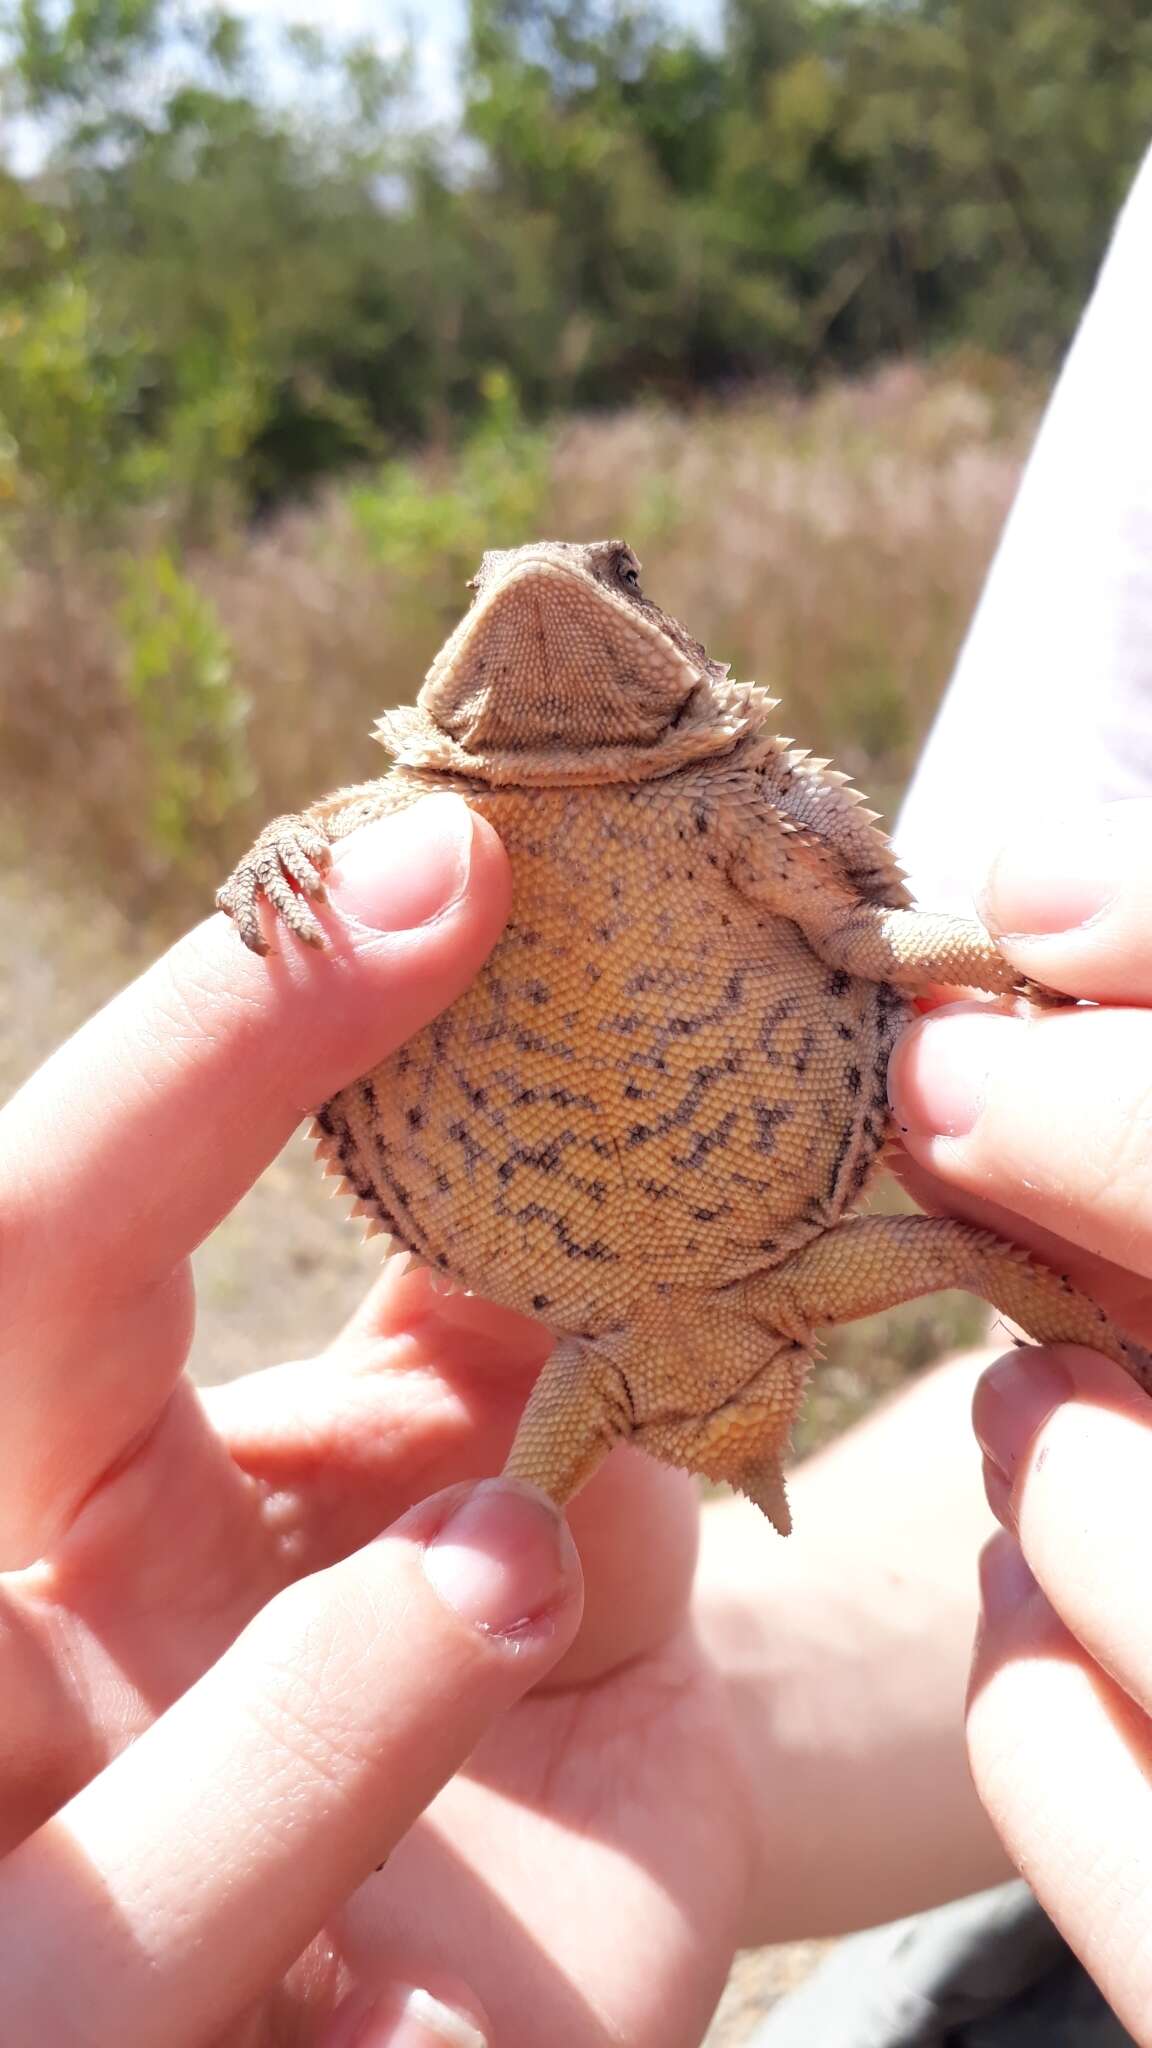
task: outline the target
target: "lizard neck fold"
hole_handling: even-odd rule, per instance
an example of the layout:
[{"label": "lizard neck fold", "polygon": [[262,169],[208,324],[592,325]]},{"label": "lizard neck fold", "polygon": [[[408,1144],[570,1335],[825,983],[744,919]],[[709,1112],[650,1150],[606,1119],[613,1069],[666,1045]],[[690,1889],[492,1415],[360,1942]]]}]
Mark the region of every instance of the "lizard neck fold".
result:
[{"label": "lizard neck fold", "polygon": [[708,678],[698,685],[678,718],[656,743],[642,747],[625,744],[588,750],[497,750],[473,753],[441,729],[419,707],[399,707],[380,716],[373,733],[399,766],[455,776],[495,786],[566,787],[642,782],[666,776],[696,761],[730,752],[751,733],[763,731],[767,717],[777,702],[758,686]]}]

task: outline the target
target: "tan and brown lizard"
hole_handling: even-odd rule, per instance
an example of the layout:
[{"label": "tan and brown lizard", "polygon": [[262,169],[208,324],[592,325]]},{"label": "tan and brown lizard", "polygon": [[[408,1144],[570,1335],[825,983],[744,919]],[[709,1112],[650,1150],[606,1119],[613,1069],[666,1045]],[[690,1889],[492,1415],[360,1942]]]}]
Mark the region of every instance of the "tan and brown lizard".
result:
[{"label": "tan and brown lizard", "polygon": [[658,1458],[743,1489],[784,1533],[790,1525],[781,1466],[820,1329],[947,1286],[980,1294],[1039,1340],[1091,1343],[1152,1389],[1152,1359],[1066,1279],[1005,1242],[952,1219],[853,1214],[889,1137],[886,1064],[915,992],[939,983],[1036,998],[978,924],[915,910],[885,837],[844,776],[774,734],[771,697],[739,684],[640,590],[637,558],[621,540],[586,545],[549,542],[484,555],[468,611],[431,666],[415,705],[380,719],[391,771],[269,825],[218,895],[247,945],[262,951],[261,901],[309,944],[324,942],[306,898],[320,896],[333,840],[434,790],[456,790],[498,830],[513,865],[514,899],[506,932],[469,991],[416,1039],[316,1112],[322,1150],[369,1218],[458,1284],[543,1320],[559,1338],[521,1421],[507,1468],[564,1502],[616,1442],[628,1438]]}]

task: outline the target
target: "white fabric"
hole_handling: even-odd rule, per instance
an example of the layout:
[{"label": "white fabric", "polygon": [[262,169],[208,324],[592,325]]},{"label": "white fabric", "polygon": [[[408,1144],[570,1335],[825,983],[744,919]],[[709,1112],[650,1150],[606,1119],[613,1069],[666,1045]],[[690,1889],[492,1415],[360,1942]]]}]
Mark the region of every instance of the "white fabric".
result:
[{"label": "white fabric", "polygon": [[1148,156],[1127,202],[1093,295],[1049,406],[952,681],[903,807],[895,837],[918,900],[931,908],[971,914],[973,894],[999,845],[1028,811],[1072,811],[1099,801],[1152,793],[1152,154]]}]

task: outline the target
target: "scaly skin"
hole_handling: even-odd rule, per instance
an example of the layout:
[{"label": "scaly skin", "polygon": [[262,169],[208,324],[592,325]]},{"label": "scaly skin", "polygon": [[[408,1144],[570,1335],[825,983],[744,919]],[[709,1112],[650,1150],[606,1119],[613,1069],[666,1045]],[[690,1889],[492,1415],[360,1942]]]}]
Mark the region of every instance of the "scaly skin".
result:
[{"label": "scaly skin", "polygon": [[788,1531],[782,1466],[819,1329],[943,1287],[970,1287],[1042,1340],[1091,1342],[1152,1388],[1152,1359],[1062,1278],[1016,1249],[954,1220],[852,1215],[890,1134],[884,1081],[889,1053],[916,991],[938,982],[1060,1001],[1019,977],[979,925],[914,910],[885,838],[843,777],[772,733],[773,700],[727,673],[639,591],[637,561],[621,541],[583,547],[551,542],[484,557],[472,606],[432,666],[415,707],[380,721],[392,772],[269,825],[217,897],[248,944],[262,951],[261,900],[302,940],[324,942],[306,898],[320,894],[333,840],[436,789],[454,788],[499,831],[514,870],[513,910],[505,935],[470,990],[435,1024],[316,1114],[322,1150],[369,1217],[454,1281],[547,1323],[560,1339],[523,1416],[508,1468],[565,1501],[625,1436],[665,1461],[737,1485]]}]

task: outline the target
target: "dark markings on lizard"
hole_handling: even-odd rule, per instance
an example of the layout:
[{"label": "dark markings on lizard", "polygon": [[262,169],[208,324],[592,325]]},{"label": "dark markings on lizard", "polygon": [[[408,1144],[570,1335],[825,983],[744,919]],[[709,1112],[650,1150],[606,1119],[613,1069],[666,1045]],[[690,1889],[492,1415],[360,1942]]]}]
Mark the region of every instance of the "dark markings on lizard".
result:
[{"label": "dark markings on lizard", "polygon": [[811,1027],[804,1029],[793,1057],[793,1067],[797,1076],[802,1077],[806,1071],[817,1042],[817,1034]]},{"label": "dark markings on lizard", "polygon": [[799,1008],[798,998],[782,997],[770,1006],[762,1015],[758,1036],[758,1051],[772,1065],[780,1065],[780,1055],[776,1049],[774,1041],[780,1026],[795,1016]]},{"label": "dark markings on lizard", "polygon": [[595,1099],[588,1095],[575,1093],[563,1087],[558,1087],[548,1090],[547,1100],[556,1107],[567,1108],[575,1106],[594,1112],[599,1108]]},{"label": "dark markings on lizard", "polygon": [[508,1035],[513,1043],[521,1052],[529,1054],[545,1054],[550,1058],[568,1061],[574,1057],[572,1046],[559,1042],[551,1041],[538,1034],[531,1033],[515,1027],[509,1030]]},{"label": "dark markings on lizard", "polygon": [[827,1200],[830,1205],[835,1206],[839,1187],[841,1173],[848,1155],[856,1139],[856,1132],[850,1123],[843,1133],[832,1162],[827,1183]]},{"label": "dark markings on lizard", "polygon": [[486,1148],[474,1139],[467,1125],[460,1119],[447,1126],[446,1134],[450,1140],[459,1145],[464,1155],[467,1170],[471,1173],[478,1163],[487,1156]]},{"label": "dark markings on lizard", "polygon": [[793,1106],[785,1104],[769,1104],[757,1098],[752,1105],[757,1127],[755,1149],[766,1156],[773,1156],[777,1146],[776,1134],[779,1127],[791,1121],[794,1115]]},{"label": "dark markings on lizard", "polygon": [[686,1170],[696,1170],[713,1151],[725,1149],[739,1118],[739,1110],[733,1109],[726,1113],[719,1123],[708,1130],[694,1134],[690,1148],[686,1154],[672,1155],[674,1164]]},{"label": "dark markings on lizard", "polygon": [[533,1202],[513,1211],[501,1210],[513,1221],[523,1224],[541,1222],[547,1225],[568,1258],[600,1263],[619,1263],[618,1255],[603,1241],[595,1239],[586,1245],[574,1237],[565,1219],[539,1203]]}]

